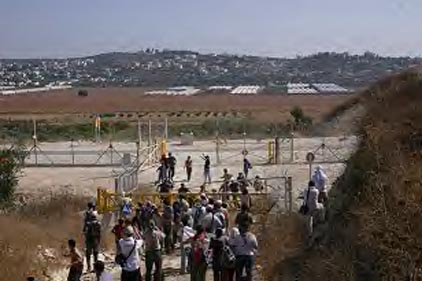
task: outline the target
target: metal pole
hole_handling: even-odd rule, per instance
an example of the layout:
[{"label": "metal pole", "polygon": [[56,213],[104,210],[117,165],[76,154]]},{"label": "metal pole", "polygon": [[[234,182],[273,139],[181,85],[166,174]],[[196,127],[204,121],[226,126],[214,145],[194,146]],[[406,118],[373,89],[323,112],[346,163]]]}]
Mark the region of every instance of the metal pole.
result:
[{"label": "metal pole", "polygon": [[290,162],[292,162],[293,164],[294,160],[294,133],[292,133],[291,136],[291,141],[290,139],[291,143],[289,144],[291,144],[290,151]]},{"label": "metal pole", "polygon": [[165,121],[165,126],[164,137],[167,142],[168,138],[168,119],[166,116]]},{"label": "metal pole", "polygon": [[151,157],[152,149],[151,151],[152,139],[152,126],[150,118],[148,121],[148,147],[147,151],[148,155],[148,163],[151,164]]},{"label": "metal pole", "polygon": [[217,118],[216,123],[217,127],[216,138],[216,161],[219,166],[220,163],[220,146],[219,148],[220,144],[219,131],[219,121]]},{"label": "metal pole", "polygon": [[138,118],[138,137],[139,145],[143,144],[142,143],[142,126],[140,121]]},{"label": "metal pole", "polygon": [[137,148],[136,153],[137,153],[136,156],[136,165],[138,168],[139,170],[140,158],[140,143],[139,141],[137,142],[136,143]]},{"label": "metal pole", "polygon": [[288,184],[288,188],[289,192],[288,190],[289,200],[289,213],[292,213],[292,207],[293,205],[292,200],[293,202],[292,193],[292,177],[288,177],[287,180]]}]

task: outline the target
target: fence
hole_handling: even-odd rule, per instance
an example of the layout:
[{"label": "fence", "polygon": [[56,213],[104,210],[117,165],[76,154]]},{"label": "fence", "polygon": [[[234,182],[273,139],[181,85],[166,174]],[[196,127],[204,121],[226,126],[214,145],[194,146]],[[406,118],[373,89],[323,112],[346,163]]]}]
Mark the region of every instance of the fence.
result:
[{"label": "fence", "polygon": [[[262,180],[265,192],[257,192],[249,193],[256,208],[260,210],[264,210],[274,206],[279,210],[287,212],[292,212],[292,177],[271,177],[269,178],[263,178]],[[97,208],[100,213],[106,213],[118,211],[123,198],[122,194],[118,192],[111,192],[105,189],[99,188],[97,190]],[[161,208],[163,199],[168,198],[172,204],[180,195],[176,193],[162,193],[154,192],[146,193],[142,192],[136,193],[132,192],[124,195],[131,198],[133,204],[140,202],[150,201],[157,205],[157,207]],[[223,199],[228,203],[229,207],[234,209],[238,207],[238,196],[233,196],[234,194],[229,192],[225,193],[209,192],[207,194],[210,198]],[[200,193],[187,193],[186,196],[188,200],[193,200],[199,199]]]}]

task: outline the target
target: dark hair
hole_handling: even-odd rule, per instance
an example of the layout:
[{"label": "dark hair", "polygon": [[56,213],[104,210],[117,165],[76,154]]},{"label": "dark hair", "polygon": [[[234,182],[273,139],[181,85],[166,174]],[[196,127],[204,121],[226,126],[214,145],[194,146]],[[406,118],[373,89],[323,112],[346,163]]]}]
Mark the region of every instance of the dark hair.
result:
[{"label": "dark hair", "polygon": [[226,209],[228,206],[226,202],[223,202],[221,206],[222,206],[222,208]]},{"label": "dark hair", "polygon": [[96,273],[100,273],[104,272],[105,268],[104,262],[102,261],[96,261],[94,264],[94,270]]},{"label": "dark hair", "polygon": [[214,199],[213,198],[209,198],[208,203],[211,205],[215,204],[214,203]]},{"label": "dark hair", "polygon": [[203,227],[201,226],[203,225],[197,225],[195,228],[195,229],[197,233],[198,234],[203,233],[205,231]]},{"label": "dark hair", "polygon": [[315,186],[315,185],[314,181],[310,180],[312,181],[309,181],[308,186],[311,187]]},{"label": "dark hair", "polygon": [[76,241],[73,239],[69,239],[68,241],[68,245],[71,247],[76,247]]},{"label": "dark hair", "polygon": [[217,228],[215,232],[216,238],[218,238],[222,237],[223,233],[223,230],[221,228]]}]

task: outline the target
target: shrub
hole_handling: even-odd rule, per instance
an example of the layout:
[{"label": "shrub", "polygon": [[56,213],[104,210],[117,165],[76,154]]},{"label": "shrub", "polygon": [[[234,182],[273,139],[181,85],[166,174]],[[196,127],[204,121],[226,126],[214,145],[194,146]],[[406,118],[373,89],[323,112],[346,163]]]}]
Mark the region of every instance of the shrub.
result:
[{"label": "shrub", "polygon": [[18,183],[17,173],[20,171],[22,162],[21,159],[23,158],[22,151],[17,148],[11,148],[9,149],[4,149],[0,150],[0,204],[10,203],[13,199],[15,190]]}]

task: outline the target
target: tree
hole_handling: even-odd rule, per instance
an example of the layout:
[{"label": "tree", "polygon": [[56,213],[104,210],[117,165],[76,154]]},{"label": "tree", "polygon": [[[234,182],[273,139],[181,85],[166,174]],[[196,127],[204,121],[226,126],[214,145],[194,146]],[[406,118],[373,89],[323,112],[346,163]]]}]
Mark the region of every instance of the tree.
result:
[{"label": "tree", "polygon": [[78,92],[78,96],[84,97],[88,96],[88,91],[86,90],[79,90]]},{"label": "tree", "polygon": [[308,127],[308,126],[312,125],[312,118],[308,116],[306,116],[301,107],[297,106],[295,106],[290,112],[291,115],[294,119],[294,125],[295,129],[304,128]]},{"label": "tree", "polygon": [[14,193],[18,183],[18,179],[17,175],[21,169],[22,165],[22,158],[23,154],[21,149],[13,147],[9,149],[1,149],[0,152],[0,204],[8,203],[12,201],[14,197]]}]

